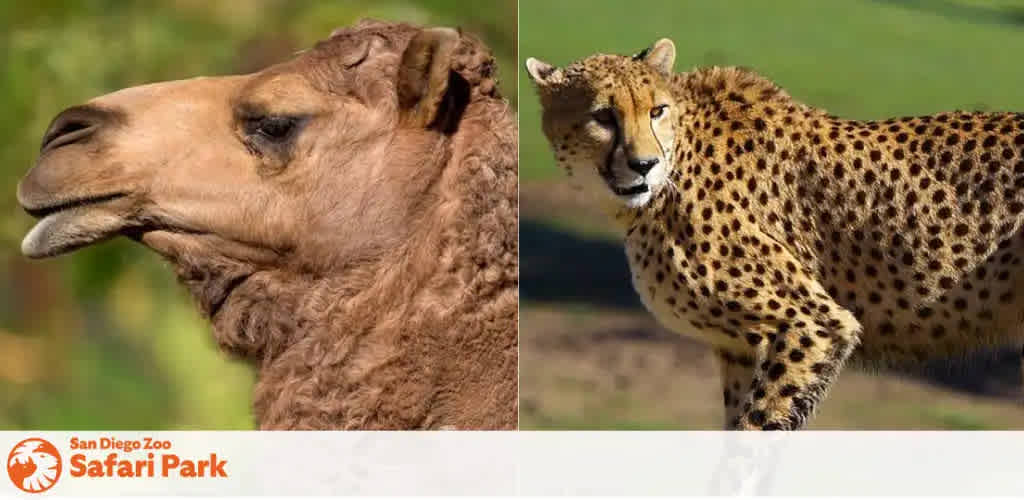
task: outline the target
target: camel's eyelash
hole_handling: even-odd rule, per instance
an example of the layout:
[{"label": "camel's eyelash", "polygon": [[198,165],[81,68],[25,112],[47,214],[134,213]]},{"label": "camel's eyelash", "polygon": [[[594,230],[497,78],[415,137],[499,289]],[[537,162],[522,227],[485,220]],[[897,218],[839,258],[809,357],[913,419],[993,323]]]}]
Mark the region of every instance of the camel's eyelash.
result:
[{"label": "camel's eyelash", "polygon": [[251,110],[243,110],[238,115],[239,136],[244,146],[250,154],[262,160],[261,167],[261,172],[279,172],[290,162],[297,136],[309,121],[310,115],[280,115],[260,114]]},{"label": "camel's eyelash", "polygon": [[251,135],[257,135],[267,140],[274,142],[283,142],[289,139],[294,135],[302,121],[299,117],[283,116],[266,115],[266,116],[255,117],[244,119],[243,128],[246,134]]}]

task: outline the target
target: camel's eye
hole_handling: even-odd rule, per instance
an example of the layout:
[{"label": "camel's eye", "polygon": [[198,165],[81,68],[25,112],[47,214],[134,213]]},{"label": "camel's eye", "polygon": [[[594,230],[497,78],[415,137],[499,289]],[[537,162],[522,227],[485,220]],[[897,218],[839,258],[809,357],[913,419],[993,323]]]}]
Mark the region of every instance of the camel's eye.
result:
[{"label": "camel's eye", "polygon": [[653,119],[657,119],[661,117],[664,113],[667,108],[667,105],[660,105],[655,107],[650,110],[650,117]]},{"label": "camel's eye", "polygon": [[241,140],[250,153],[273,163],[278,167],[287,164],[292,152],[296,137],[301,130],[310,120],[310,115],[272,115],[257,111],[243,110],[238,117]]},{"label": "camel's eye", "polygon": [[269,140],[276,142],[284,141],[290,137],[296,126],[298,120],[292,117],[280,116],[266,116],[252,119],[251,119],[248,125],[248,132],[258,134]]}]

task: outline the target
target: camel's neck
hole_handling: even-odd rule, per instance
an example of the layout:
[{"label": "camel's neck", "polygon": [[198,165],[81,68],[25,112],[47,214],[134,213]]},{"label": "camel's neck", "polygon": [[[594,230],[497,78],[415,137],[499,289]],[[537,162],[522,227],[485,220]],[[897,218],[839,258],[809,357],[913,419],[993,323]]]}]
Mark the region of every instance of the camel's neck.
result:
[{"label": "camel's neck", "polygon": [[188,284],[197,297],[220,297],[221,283],[232,288],[222,306],[212,307],[215,336],[223,348],[256,362],[260,378],[254,393],[254,409],[261,428],[514,428],[516,423],[517,359],[518,249],[516,215],[515,119],[502,102],[493,106],[469,108],[452,143],[452,159],[435,186],[438,202],[422,209],[429,212],[400,249],[393,249],[384,261],[364,262],[323,277],[287,271],[232,271],[228,264],[217,268],[226,278],[210,279],[211,273],[180,272],[184,277],[199,273],[204,278]]},{"label": "camel's neck", "polygon": [[[512,409],[504,410],[496,407],[514,400],[516,352],[515,334],[516,291],[514,282],[496,282],[490,287],[469,276],[473,288],[467,289],[451,252],[434,256],[439,262],[438,272],[416,276],[408,269],[381,269],[365,278],[367,287],[357,295],[345,296],[351,282],[328,280],[311,283],[301,301],[279,301],[279,295],[250,303],[250,313],[240,313],[236,339],[268,339],[257,365],[260,378],[254,393],[254,406],[259,425],[264,428],[465,428],[498,427],[514,424]],[[488,300],[474,299],[473,292],[485,293]],[[504,415],[506,423],[492,421]]]}]

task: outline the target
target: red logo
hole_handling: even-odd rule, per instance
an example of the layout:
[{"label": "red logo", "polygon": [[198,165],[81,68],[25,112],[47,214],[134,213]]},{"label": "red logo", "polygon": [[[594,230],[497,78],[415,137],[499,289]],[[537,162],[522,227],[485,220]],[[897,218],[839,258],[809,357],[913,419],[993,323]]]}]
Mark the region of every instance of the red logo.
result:
[{"label": "red logo", "polygon": [[30,438],[21,441],[13,448],[9,456],[7,464],[8,475],[16,487],[28,493],[40,493],[49,489],[55,484],[61,475],[62,465],[60,454],[54,445],[42,438]]}]

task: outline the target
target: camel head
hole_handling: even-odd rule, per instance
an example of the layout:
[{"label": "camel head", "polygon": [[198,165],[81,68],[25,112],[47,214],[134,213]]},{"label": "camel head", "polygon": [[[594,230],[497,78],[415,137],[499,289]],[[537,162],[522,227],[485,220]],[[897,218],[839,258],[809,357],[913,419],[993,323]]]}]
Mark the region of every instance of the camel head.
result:
[{"label": "camel head", "polygon": [[17,198],[26,211],[39,220],[23,240],[22,253],[31,258],[53,257],[120,235],[135,239],[170,260],[198,300],[201,310],[212,319],[234,290],[256,273],[280,271],[311,276],[334,274],[372,262],[415,239],[415,233],[428,231],[432,213],[440,203],[436,186],[451,158],[461,119],[476,99],[497,97],[493,79],[488,78],[494,61],[479,42],[455,30],[366,21],[340,30],[292,60],[252,74],[163,82],[124,89],[67,109],[57,115],[43,136],[39,160],[18,185]]}]

